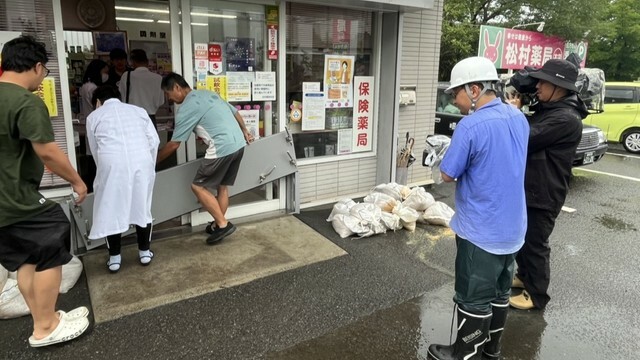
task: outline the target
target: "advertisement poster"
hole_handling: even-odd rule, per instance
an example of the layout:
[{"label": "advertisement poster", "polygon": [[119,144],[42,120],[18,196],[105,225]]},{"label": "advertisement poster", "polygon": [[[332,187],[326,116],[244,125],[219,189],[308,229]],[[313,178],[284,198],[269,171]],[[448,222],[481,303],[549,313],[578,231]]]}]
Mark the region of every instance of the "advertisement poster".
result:
[{"label": "advertisement poster", "polygon": [[162,75],[172,72],[171,54],[169,53],[157,53],[156,56],[157,68],[157,72]]},{"label": "advertisement poster", "polygon": [[238,112],[242,117],[248,131],[254,138],[256,141],[259,137],[259,114],[260,110],[239,110]]},{"label": "advertisement poster", "polygon": [[325,100],[323,92],[308,92],[303,94],[302,115],[302,131],[317,130],[325,130]]},{"label": "advertisement poster", "polygon": [[274,6],[267,6],[266,16],[267,34],[267,58],[270,60],[278,60],[278,30],[279,18],[278,7]]},{"label": "advertisement poster", "polygon": [[338,155],[349,154],[352,150],[351,145],[352,147],[352,142],[353,134],[352,129],[342,129],[338,131],[338,141],[337,145],[338,149]]},{"label": "advertisement poster", "polygon": [[234,102],[247,101],[251,101],[251,95],[252,89],[251,85],[253,81],[254,73],[250,72],[227,72],[227,101]]},{"label": "advertisement poster", "polygon": [[321,91],[321,87],[319,82],[303,82],[302,86],[303,88],[303,93],[310,92],[319,92]]},{"label": "advertisement poster", "polygon": [[220,75],[223,71],[223,63],[222,48],[222,44],[218,43],[208,43],[208,51],[209,71],[214,75]]},{"label": "advertisement poster", "polygon": [[324,80],[325,87],[326,105],[327,108],[339,108],[352,107],[352,81],[353,67],[355,60],[354,56],[329,55],[325,55]]},{"label": "advertisement poster", "polygon": [[217,93],[223,100],[227,100],[227,76],[206,76],[206,89]]},{"label": "advertisement poster", "polygon": [[208,59],[208,47],[206,43],[194,43],[194,58],[197,59]]},{"label": "advertisement poster", "polygon": [[373,121],[374,99],[374,77],[370,76],[356,76],[354,79],[354,93],[353,124],[353,137],[352,152],[372,151],[372,132],[374,125]]},{"label": "advertisement poster", "polygon": [[46,106],[48,110],[50,117],[58,116],[57,104],[57,100],[55,90],[55,79],[52,77],[46,77],[42,82],[34,93],[36,95],[42,99]]},{"label": "advertisement poster", "polygon": [[253,101],[276,101],[276,72],[255,72],[255,79],[252,84],[252,95]]},{"label": "advertisement poster", "polygon": [[571,53],[577,54],[582,59],[580,66],[585,67],[587,52],[587,42],[580,42],[576,44],[570,43],[559,37],[547,36],[538,32],[481,25],[480,30],[480,36],[478,50],[478,56],[486,57],[495,63],[496,68],[518,70],[528,66],[540,67],[550,59],[564,59]]},{"label": "advertisement poster", "polygon": [[255,67],[255,40],[252,38],[248,38],[226,37],[225,42],[225,53],[227,65],[227,71],[253,71]]}]

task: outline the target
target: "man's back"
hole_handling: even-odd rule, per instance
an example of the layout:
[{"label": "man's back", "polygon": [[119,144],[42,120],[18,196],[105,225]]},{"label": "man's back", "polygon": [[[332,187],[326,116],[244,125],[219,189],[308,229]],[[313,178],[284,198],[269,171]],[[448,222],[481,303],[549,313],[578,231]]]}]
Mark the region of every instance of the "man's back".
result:
[{"label": "man's back", "polygon": [[497,254],[515,253],[522,244],[526,228],[524,185],[524,177],[529,127],[523,114],[517,109],[504,104],[498,99],[494,99],[460,121],[453,136],[451,145],[443,161],[441,170],[448,175],[457,178],[456,201],[456,214],[450,224],[457,234],[485,250]]},{"label": "man's back", "polygon": [[131,76],[129,87],[130,90],[128,103],[139,106],[145,109],[149,115],[155,115],[158,108],[163,105],[165,101],[164,94],[161,88],[162,77],[150,71],[145,67],[139,67],[134,70],[123,74],[119,84],[119,89],[122,96],[122,100],[126,102],[127,96],[127,84],[128,76]]}]

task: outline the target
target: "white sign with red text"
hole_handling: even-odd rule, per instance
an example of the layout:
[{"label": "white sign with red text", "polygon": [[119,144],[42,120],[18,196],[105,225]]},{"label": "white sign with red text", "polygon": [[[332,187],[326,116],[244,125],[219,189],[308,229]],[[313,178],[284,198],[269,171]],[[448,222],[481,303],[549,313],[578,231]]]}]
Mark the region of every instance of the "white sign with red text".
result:
[{"label": "white sign with red text", "polygon": [[374,118],[373,119],[374,103],[374,76],[356,76],[354,79],[354,84],[353,123],[352,121],[353,137],[352,152],[372,151]]}]

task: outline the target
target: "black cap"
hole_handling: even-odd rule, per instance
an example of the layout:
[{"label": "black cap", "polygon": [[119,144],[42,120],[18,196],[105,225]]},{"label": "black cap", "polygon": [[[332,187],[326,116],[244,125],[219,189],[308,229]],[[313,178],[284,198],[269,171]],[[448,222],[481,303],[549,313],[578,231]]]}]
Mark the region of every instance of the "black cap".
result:
[{"label": "black cap", "polygon": [[529,76],[549,82],[559,87],[572,91],[577,92],[577,88],[575,84],[578,76],[578,68],[573,64],[568,61],[560,59],[550,59],[538,70],[529,72]]}]

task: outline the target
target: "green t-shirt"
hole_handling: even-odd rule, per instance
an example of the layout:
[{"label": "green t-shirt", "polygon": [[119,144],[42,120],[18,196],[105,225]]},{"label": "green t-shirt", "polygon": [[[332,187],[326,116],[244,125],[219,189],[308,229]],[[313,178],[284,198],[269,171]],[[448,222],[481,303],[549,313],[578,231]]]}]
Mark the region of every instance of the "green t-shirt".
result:
[{"label": "green t-shirt", "polygon": [[34,151],[31,143],[47,143],[55,141],[52,126],[46,106],[41,99],[23,87],[10,83],[0,82],[0,228],[34,216],[46,210],[56,204],[40,195],[39,188],[44,170],[43,163]]}]

